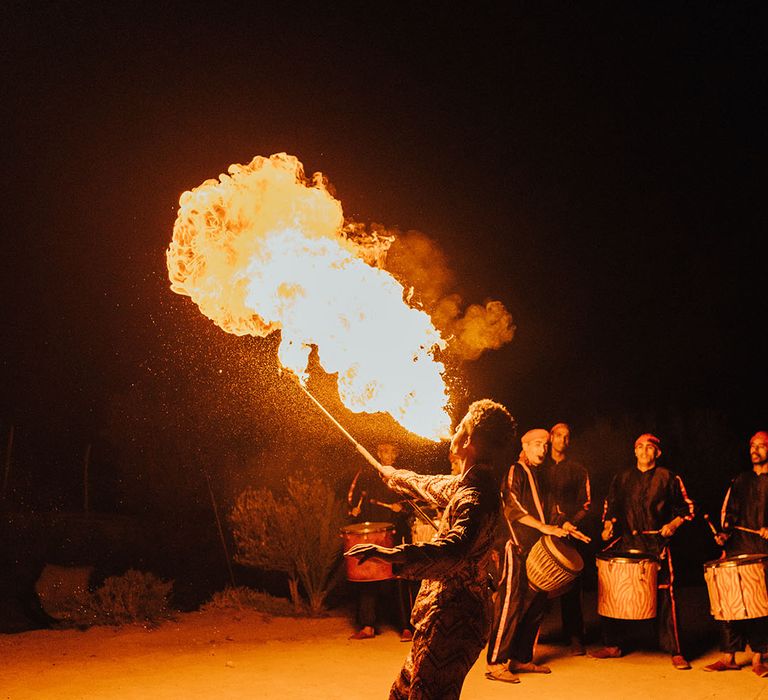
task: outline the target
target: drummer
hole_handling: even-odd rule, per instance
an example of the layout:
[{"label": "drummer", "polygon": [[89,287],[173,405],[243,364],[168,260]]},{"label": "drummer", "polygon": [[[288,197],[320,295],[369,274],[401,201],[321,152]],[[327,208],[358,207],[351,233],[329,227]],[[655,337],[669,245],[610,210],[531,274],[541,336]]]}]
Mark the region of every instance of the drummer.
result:
[{"label": "drummer", "polygon": [[488,646],[486,679],[514,683],[519,682],[518,672],[550,673],[550,667],[533,663],[534,646],[547,605],[547,594],[534,591],[529,587],[526,572],[526,559],[533,546],[542,534],[565,536],[574,526],[566,522],[562,528],[547,524],[544,508],[545,502],[538,483],[538,471],[547,454],[550,433],[543,429],[533,429],[522,436],[522,451],[518,460],[509,470],[504,490],[504,511],[507,529],[503,557],[503,566],[494,605],[494,621]]},{"label": "drummer", "polygon": [[[569,522],[578,527],[588,513],[591,503],[591,492],[589,474],[583,465],[569,456],[571,427],[565,423],[558,423],[550,429],[550,452],[541,468],[540,483],[545,498],[547,522],[557,525]],[[568,591],[559,597],[561,609],[562,629],[566,644],[570,644],[571,655],[584,655],[585,632],[582,608],[582,577],[578,576]],[[587,556],[586,548],[580,545],[579,551],[583,557]]]},{"label": "drummer", "polygon": [[[661,440],[656,436],[647,432],[636,439],[634,447],[636,465],[615,475],[611,483],[604,507],[602,539],[607,543],[606,550],[621,551],[635,550],[658,557],[662,565],[659,574],[659,611],[657,615],[659,647],[671,654],[673,666],[681,671],[692,668],[682,653],[678,628],[678,611],[674,591],[674,573],[669,544],[669,540],[683,523],[693,518],[694,507],[679,476],[668,469],[657,465],[657,461],[661,454]],[[600,617],[605,647],[590,652],[590,656],[600,659],[623,656],[623,634],[629,631],[624,620]]]},{"label": "drummer", "polygon": [[[768,432],[761,431],[751,437],[749,447],[752,470],[741,473],[733,479],[724,499],[721,514],[722,532],[717,535],[718,544],[724,547],[724,554],[729,557],[744,554],[768,554],[768,462]],[[706,671],[740,670],[740,666],[735,659],[736,652],[744,651],[748,643],[752,651],[752,670],[760,677],[768,677],[768,666],[763,662],[768,649],[768,617],[721,622],[721,658],[705,667]],[[736,527],[748,528],[756,533],[747,532]]]},{"label": "drummer", "polygon": [[[410,592],[406,584],[399,580],[390,579],[385,581],[357,582],[353,584],[356,590],[356,620],[359,628],[349,639],[360,640],[373,638],[376,634],[376,629],[382,618],[394,618],[402,642],[409,642],[412,638],[412,628],[410,624]],[[370,469],[366,468],[357,471],[350,485],[347,496],[348,513],[352,522],[389,522],[395,526],[395,542],[400,543],[409,538],[407,515],[403,505]],[[393,466],[399,454],[398,446],[389,442],[382,442],[377,445],[377,455],[380,462],[385,465]]]}]

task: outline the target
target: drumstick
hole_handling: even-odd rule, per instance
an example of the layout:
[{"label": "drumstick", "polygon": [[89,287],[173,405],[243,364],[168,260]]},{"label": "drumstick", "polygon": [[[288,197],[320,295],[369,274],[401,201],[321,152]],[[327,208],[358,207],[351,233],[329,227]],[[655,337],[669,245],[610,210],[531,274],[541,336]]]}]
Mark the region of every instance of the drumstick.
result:
[{"label": "drumstick", "polygon": [[713,535],[717,536],[717,531],[715,527],[712,523],[709,515],[705,513],[703,516],[704,519],[707,523]]},{"label": "drumstick", "polygon": [[647,535],[660,534],[662,530],[644,530],[640,531],[636,530],[632,530],[632,536],[640,534],[643,535]]},{"label": "drumstick", "polygon": [[[405,502],[412,507],[417,517],[425,523],[428,524],[436,531],[438,530],[438,526],[434,522],[424,511],[424,510],[413,501],[406,498]],[[399,512],[394,509],[392,504],[388,504],[374,499],[370,499],[371,503],[388,509],[395,512]]]},{"label": "drumstick", "polygon": [[758,530],[753,529],[740,526],[736,525],[738,526],[734,526],[734,529],[740,530],[749,533],[757,535],[761,535],[760,531]]},{"label": "drumstick", "polygon": [[397,512],[394,507],[393,504],[391,504],[379,501],[375,499],[370,499],[370,503],[387,509],[391,511]]}]

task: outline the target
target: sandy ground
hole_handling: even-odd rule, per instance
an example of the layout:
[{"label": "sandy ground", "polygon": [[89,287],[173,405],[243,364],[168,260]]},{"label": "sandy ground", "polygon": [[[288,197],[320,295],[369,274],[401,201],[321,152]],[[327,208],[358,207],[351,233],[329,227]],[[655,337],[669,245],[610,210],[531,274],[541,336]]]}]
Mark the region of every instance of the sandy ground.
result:
[{"label": "sandy ground", "polygon": [[[391,629],[371,640],[351,641],[347,638],[353,629],[347,616],[312,619],[267,618],[255,612],[214,611],[182,614],[152,631],[139,627],[36,631],[0,636],[0,700],[23,700],[28,698],[83,699],[229,699],[285,700],[381,699],[385,697],[408,649]],[[552,664],[552,675],[523,676],[521,684],[515,686],[485,680],[482,658],[471,670],[464,687],[463,699],[565,698],[569,700],[613,698],[633,699],[666,698],[768,698],[768,679],[758,679],[749,669],[715,674],[702,672],[701,667],[718,656],[713,648],[695,659],[693,671],[675,671],[664,653],[637,652],[620,659],[599,661],[586,657],[569,657],[561,646],[539,644],[537,659]],[[544,630],[556,620],[551,613]],[[699,615],[708,615],[707,609],[699,609]]]}]

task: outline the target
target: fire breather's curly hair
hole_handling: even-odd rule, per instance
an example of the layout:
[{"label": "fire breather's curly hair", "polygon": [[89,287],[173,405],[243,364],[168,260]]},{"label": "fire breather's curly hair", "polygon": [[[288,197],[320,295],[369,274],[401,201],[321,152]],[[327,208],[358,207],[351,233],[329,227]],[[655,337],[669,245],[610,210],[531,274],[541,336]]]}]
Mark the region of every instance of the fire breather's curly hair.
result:
[{"label": "fire breather's curly hair", "polygon": [[517,423],[508,410],[502,405],[489,399],[482,399],[472,403],[467,412],[468,420],[466,426],[473,437],[478,440],[488,449],[495,452],[511,448],[517,432]]}]

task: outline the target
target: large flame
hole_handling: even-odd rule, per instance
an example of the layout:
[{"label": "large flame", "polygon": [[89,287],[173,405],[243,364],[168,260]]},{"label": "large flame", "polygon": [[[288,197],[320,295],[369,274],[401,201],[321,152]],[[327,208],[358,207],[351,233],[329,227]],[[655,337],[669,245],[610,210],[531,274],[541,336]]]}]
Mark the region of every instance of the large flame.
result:
[{"label": "large flame", "polygon": [[386,411],[408,430],[434,440],[448,435],[448,395],[442,376],[445,367],[433,358],[434,349],[445,344],[426,313],[405,304],[403,287],[388,272],[365,263],[362,249],[344,236],[342,205],[328,191],[321,175],[305,178],[302,164],[293,156],[278,153],[269,158],[257,157],[248,165],[233,165],[217,180],[209,180],[182,195],[167,259],[172,291],[191,297],[205,315],[229,333],[265,336],[280,329],[279,361],[303,379],[312,345],[317,345],[320,363],[328,373],[338,373],[340,399],[353,411]]}]

